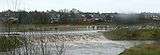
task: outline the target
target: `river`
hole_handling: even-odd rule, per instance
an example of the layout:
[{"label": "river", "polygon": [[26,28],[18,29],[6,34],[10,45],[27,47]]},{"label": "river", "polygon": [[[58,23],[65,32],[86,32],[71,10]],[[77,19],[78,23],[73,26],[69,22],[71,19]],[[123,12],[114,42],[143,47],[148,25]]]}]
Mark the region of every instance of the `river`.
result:
[{"label": "river", "polygon": [[30,39],[30,44],[28,44],[25,46],[23,46],[14,50],[10,52],[2,53],[0,55],[117,55],[124,51],[124,50],[139,44],[148,43],[153,42],[151,41],[115,41],[106,39],[100,31],[103,31],[101,30],[95,30],[91,31],[60,31],[56,32],[54,31],[36,32],[11,32],[14,33],[18,33],[27,38]]}]

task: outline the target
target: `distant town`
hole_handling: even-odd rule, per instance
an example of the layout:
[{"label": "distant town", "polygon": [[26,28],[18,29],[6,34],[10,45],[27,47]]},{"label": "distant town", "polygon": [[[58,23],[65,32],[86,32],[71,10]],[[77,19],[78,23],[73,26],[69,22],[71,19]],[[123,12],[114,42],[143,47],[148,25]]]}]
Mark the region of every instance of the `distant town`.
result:
[{"label": "distant town", "polygon": [[0,12],[0,22],[4,23],[21,24],[88,24],[101,23],[106,24],[106,23],[123,24],[130,24],[151,23],[159,24],[160,20],[160,13],[149,13],[145,12],[139,13],[129,13],[131,14],[120,13],[114,12],[116,13],[108,13],[92,12],[83,12],[76,9],[69,10],[65,9],[64,9],[57,11],[53,10],[47,11],[26,11],[22,10],[16,11],[9,10]]}]

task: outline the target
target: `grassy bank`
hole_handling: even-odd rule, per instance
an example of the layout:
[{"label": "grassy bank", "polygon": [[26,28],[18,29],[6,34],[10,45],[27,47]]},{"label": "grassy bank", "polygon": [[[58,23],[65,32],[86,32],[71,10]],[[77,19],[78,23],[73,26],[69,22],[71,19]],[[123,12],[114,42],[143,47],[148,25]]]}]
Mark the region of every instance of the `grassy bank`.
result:
[{"label": "grassy bank", "polygon": [[134,47],[131,48],[126,50],[122,53],[119,55],[160,55],[160,44],[143,44],[145,45],[141,45]]},{"label": "grassy bank", "polygon": [[113,30],[109,32],[104,32],[104,36],[109,39],[114,40],[159,40],[160,38],[160,29],[135,29],[121,28],[123,29],[119,29]]},{"label": "grassy bank", "polygon": [[8,37],[4,36],[0,36],[0,52],[5,52],[10,51],[21,46],[23,43],[21,41],[23,40],[22,37],[14,36],[10,36]]}]

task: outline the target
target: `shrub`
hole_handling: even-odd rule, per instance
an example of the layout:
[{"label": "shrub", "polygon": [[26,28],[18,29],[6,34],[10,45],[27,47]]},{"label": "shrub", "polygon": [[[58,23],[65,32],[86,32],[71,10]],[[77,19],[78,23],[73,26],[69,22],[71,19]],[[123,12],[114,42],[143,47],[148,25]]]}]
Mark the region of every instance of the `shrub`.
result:
[{"label": "shrub", "polygon": [[10,36],[8,37],[4,36],[0,36],[0,52],[3,52],[10,51],[21,46],[22,44],[22,37],[16,36]]}]

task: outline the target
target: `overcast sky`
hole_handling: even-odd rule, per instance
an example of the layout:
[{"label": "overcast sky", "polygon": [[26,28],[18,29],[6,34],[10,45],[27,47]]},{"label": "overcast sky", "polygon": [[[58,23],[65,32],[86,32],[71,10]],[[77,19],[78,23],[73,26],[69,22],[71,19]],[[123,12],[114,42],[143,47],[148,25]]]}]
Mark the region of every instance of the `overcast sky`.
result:
[{"label": "overcast sky", "polygon": [[18,0],[17,4],[17,8],[15,8],[16,3],[15,1],[17,0],[0,0],[0,8],[1,12],[3,10],[10,9],[15,10],[15,9],[19,10],[17,9],[28,10],[35,10],[44,11],[54,9],[52,10],[66,9],[64,8],[69,9],[75,8],[81,10],[79,11],[90,12],[99,12],[97,11],[102,12],[126,12],[124,13],[131,12],[160,12],[160,0]]}]

